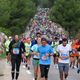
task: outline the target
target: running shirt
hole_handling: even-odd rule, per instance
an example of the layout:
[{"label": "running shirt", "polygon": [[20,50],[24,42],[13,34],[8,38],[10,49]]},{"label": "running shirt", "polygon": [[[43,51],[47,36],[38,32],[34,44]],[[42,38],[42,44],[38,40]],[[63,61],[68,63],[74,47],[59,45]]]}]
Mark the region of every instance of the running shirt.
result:
[{"label": "running shirt", "polygon": [[[33,51],[37,53],[38,53],[38,47],[40,47],[36,44],[32,46],[31,49]],[[32,57],[38,59],[40,58],[36,55],[35,55]]]},{"label": "running shirt", "polygon": [[31,47],[37,43],[35,39],[31,41]]},{"label": "running shirt", "polygon": [[19,50],[21,42],[16,42],[18,43],[15,43],[11,46],[13,47],[12,52],[14,55],[19,55],[20,54],[20,50]]},{"label": "running shirt", "polygon": [[52,48],[54,48],[54,53],[56,54],[57,53],[56,50],[59,43],[60,42],[52,42],[52,46],[51,44]]},{"label": "running shirt", "polygon": [[[60,45],[58,45],[57,50],[58,53],[59,51],[59,56],[60,56],[64,57],[69,56],[69,52],[71,51],[71,46],[68,44],[64,47],[62,44]],[[59,58],[59,61],[57,62],[62,63],[69,63],[70,59],[69,61],[69,57],[67,60],[66,58],[63,60]]]},{"label": "running shirt", "polygon": [[[21,59],[21,53],[22,55],[25,51],[25,47],[23,42],[21,41],[16,42],[15,40],[12,40],[9,45],[9,53],[10,53],[12,58],[14,58],[20,57]],[[16,56],[17,56],[18,57],[16,57]]]},{"label": "running shirt", "polygon": [[40,57],[39,64],[48,65],[50,65],[51,59],[50,61],[50,57],[46,57],[46,59],[44,61],[42,58],[44,55],[45,57],[47,52],[49,54],[53,53],[53,50],[51,46],[47,44],[46,46],[41,46],[43,45],[39,46],[38,51],[40,53]]},{"label": "running shirt", "polygon": [[79,58],[80,56],[80,44],[78,48],[77,49]]},{"label": "running shirt", "polygon": [[26,54],[24,55],[28,56],[30,52],[30,47],[31,45],[27,43],[25,43],[25,46]]}]

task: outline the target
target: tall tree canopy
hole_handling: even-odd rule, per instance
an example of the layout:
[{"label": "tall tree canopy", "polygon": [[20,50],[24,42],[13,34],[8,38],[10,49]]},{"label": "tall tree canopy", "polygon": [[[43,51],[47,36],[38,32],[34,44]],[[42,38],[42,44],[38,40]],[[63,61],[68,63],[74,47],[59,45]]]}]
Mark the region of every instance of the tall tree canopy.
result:
[{"label": "tall tree canopy", "polygon": [[6,31],[7,27],[12,33],[13,34],[18,34],[22,33],[25,29],[27,24],[28,24],[30,20],[34,15],[36,11],[36,9],[35,4],[31,1],[33,0],[0,0],[0,27],[4,27]]},{"label": "tall tree canopy", "polygon": [[75,34],[76,32],[80,32],[80,0],[56,0],[53,6],[50,11],[50,19],[55,22],[60,23],[58,24],[62,25],[62,27],[66,29],[69,33],[71,36],[71,34]]}]

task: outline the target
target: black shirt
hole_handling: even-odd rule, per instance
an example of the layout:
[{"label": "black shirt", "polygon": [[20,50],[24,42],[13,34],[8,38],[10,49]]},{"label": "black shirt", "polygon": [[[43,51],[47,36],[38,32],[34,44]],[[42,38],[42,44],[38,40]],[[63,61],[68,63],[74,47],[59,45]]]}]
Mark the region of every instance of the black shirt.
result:
[{"label": "black shirt", "polygon": [[[9,53],[11,54],[11,58],[21,58],[21,54],[24,54],[25,50],[25,46],[23,42],[21,41],[15,42],[17,41],[13,40],[10,42],[9,49]],[[18,52],[16,54],[16,50],[18,50]],[[14,54],[14,52],[15,52],[15,53]]]}]

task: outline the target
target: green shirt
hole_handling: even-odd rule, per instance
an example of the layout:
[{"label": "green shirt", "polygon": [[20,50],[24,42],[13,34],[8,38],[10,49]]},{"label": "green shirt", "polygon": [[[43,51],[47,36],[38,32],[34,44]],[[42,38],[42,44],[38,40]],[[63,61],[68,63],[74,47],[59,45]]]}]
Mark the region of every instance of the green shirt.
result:
[{"label": "green shirt", "polygon": [[25,44],[26,56],[28,56],[30,51],[30,44],[26,43]]}]

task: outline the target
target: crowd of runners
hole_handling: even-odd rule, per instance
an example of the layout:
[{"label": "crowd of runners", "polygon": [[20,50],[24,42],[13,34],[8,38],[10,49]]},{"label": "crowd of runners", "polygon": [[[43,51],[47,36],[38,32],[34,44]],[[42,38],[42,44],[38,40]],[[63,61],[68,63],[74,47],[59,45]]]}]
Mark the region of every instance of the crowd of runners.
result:
[{"label": "crowd of runners", "polygon": [[20,36],[16,35],[13,37],[8,37],[10,38],[6,40],[4,46],[5,44],[7,60],[9,62],[10,60],[12,69],[11,67],[12,80],[18,80],[19,73],[20,69],[21,62],[23,62],[25,63],[25,67],[30,71],[31,64],[31,60],[32,60],[34,73],[34,80],[48,80],[48,73],[50,68],[51,62],[51,57],[53,60],[54,68],[59,69],[60,79],[61,80],[67,80],[69,69],[70,67],[74,69],[77,68],[77,71],[76,71],[79,75],[80,71],[80,40],[78,39],[71,39],[67,37],[64,33],[65,32],[61,32],[59,33],[58,27],[53,25],[55,24],[53,23],[49,20],[48,11],[49,9],[47,8],[43,8],[45,9],[39,9],[38,12],[32,20],[30,27],[31,25],[30,33],[28,37],[25,36],[27,35],[22,35]]}]

